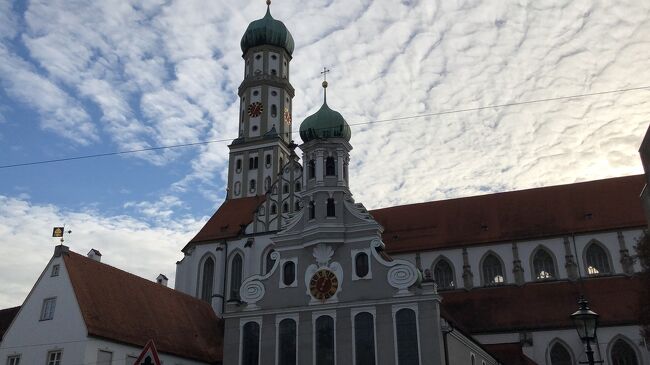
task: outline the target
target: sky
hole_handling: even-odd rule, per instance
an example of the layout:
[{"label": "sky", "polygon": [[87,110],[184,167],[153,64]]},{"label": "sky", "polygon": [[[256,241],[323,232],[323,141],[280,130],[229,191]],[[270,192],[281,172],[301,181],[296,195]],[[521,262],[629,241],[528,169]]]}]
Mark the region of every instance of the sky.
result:
[{"label": "sky", "polygon": [[[401,0],[273,0],[271,14],[286,24],[296,42],[289,79],[296,90],[293,106],[294,128],[322,104],[321,69],[328,66],[328,103],[352,124],[351,187],[355,200],[370,209],[410,203],[577,182],[642,173],[637,151],[650,120],[650,2],[634,0]],[[217,0],[38,0],[28,1],[0,0],[0,166],[177,144],[233,139],[237,134],[238,89],[244,70],[239,42],[248,23],[265,15],[265,1]],[[84,254],[93,247],[103,252],[102,261],[152,280],[162,272],[174,283],[175,262],[183,257],[180,251],[224,200],[228,142],[216,142],[197,146],[0,169],[0,257],[0,308],[20,305],[47,263],[58,241],[51,237],[52,227],[63,225],[73,232],[65,237],[72,250]],[[564,99],[557,98],[598,93],[602,94]]]}]

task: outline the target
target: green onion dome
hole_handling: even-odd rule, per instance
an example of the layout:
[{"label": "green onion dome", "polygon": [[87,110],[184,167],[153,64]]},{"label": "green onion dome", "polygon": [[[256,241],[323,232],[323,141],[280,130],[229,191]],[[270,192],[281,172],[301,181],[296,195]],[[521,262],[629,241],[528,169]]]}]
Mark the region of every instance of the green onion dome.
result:
[{"label": "green onion dome", "polygon": [[273,18],[270,13],[270,7],[267,6],[267,11],[264,17],[250,23],[243,36],[240,43],[242,51],[245,54],[251,48],[262,45],[270,45],[284,48],[291,56],[294,50],[294,40],[284,23]]},{"label": "green onion dome", "polygon": [[[351,136],[351,128],[340,113],[329,108],[325,99],[324,103],[318,111],[304,120],[300,126],[300,138],[306,143],[314,139],[343,138],[350,142]],[[326,87],[328,83],[324,82],[322,86]]]}]

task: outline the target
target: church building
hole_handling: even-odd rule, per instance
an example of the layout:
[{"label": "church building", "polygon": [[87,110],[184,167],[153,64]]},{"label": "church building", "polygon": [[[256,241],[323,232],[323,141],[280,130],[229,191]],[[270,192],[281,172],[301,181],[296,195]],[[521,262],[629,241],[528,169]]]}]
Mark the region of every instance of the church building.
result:
[{"label": "church building", "polygon": [[639,197],[644,181],[642,175],[409,205],[368,211],[349,189],[349,172],[352,130],[343,116],[327,104],[327,81],[323,82],[323,105],[299,125],[301,146],[292,141],[292,100],[295,92],[289,80],[295,41],[285,25],[271,16],[269,5],[264,17],[249,24],[241,40],[244,78],[239,88],[239,136],[230,145],[226,201],[182,250],[184,257],[177,264],[176,289],[207,302],[224,321],[223,365],[309,364],[322,365],[365,364],[539,364],[562,365],[585,361],[584,348],[569,317],[578,307],[578,299],[583,295],[600,317],[595,357],[605,364],[650,364],[648,348],[640,335],[638,293],[643,285],[636,275],[642,268],[633,259],[635,242],[643,235],[646,224]]}]

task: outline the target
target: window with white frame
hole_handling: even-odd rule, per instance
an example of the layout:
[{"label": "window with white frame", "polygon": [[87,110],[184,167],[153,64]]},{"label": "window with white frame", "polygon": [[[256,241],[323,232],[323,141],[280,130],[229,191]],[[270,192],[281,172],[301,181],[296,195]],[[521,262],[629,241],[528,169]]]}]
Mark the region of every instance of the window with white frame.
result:
[{"label": "window with white frame", "polygon": [[397,344],[397,356],[399,365],[419,365],[419,351],[417,321],[416,312],[410,308],[402,308],[397,311],[394,316],[395,324],[395,333]]},{"label": "window with white frame", "polygon": [[241,354],[242,358],[241,365],[259,365],[259,356],[260,334],[260,325],[256,322],[252,321],[247,323],[243,326],[242,333],[242,352]]},{"label": "window with white frame", "polygon": [[375,354],[375,338],[374,319],[373,314],[366,312],[361,312],[354,315],[354,335],[355,357],[355,365],[373,365],[376,363]]},{"label": "window with white frame", "polygon": [[112,361],[113,353],[109,351],[103,350],[98,350],[97,361],[97,365],[111,365]]},{"label": "window with white frame", "polygon": [[60,265],[58,264],[52,266],[51,275],[52,277],[60,275],[59,274]]},{"label": "window with white frame", "polygon": [[316,365],[335,365],[335,341],[334,318],[328,315],[322,315],[315,320],[315,351]]},{"label": "window with white frame", "polygon": [[351,255],[352,263],[353,265],[352,280],[368,279],[372,279],[372,275],[370,259],[371,249],[354,249],[350,251]]},{"label": "window with white frame", "polygon": [[44,299],[40,318],[41,321],[54,319],[53,318],[56,304],[56,297],[51,297],[53,298],[48,298]]},{"label": "window with white frame", "polygon": [[279,322],[278,329],[278,364],[287,365],[297,365],[297,328],[296,321],[291,318],[285,318]]},{"label": "window with white frame", "polygon": [[7,357],[7,365],[19,365],[20,363],[20,355],[12,355]]},{"label": "window with white frame", "polygon": [[215,266],[214,260],[210,257],[207,257],[204,262],[202,270],[201,291],[201,299],[209,303],[211,302],[213,293],[214,270]]},{"label": "window with white frame", "polygon": [[283,287],[292,287],[297,284],[296,279],[296,264],[295,259],[283,261],[282,268],[282,281]]},{"label": "window with white frame", "polygon": [[47,365],[61,365],[62,354],[62,350],[56,350],[54,351],[49,351],[47,355]]},{"label": "window with white frame", "polygon": [[230,288],[229,299],[236,300],[240,299],[239,292],[242,282],[243,270],[243,260],[241,255],[238,252],[231,261],[230,274]]}]

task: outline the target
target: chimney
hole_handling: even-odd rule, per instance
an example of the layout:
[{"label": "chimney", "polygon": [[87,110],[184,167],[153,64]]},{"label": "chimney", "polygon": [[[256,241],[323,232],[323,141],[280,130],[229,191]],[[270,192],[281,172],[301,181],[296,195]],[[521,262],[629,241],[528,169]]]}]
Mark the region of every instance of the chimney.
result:
[{"label": "chimney", "polygon": [[168,279],[165,275],[161,274],[160,273],[156,279],[156,282],[161,285],[166,286],[167,286],[168,280]]},{"label": "chimney", "polygon": [[93,248],[88,252],[87,257],[98,262],[101,262],[101,258],[102,254],[97,250]]}]

